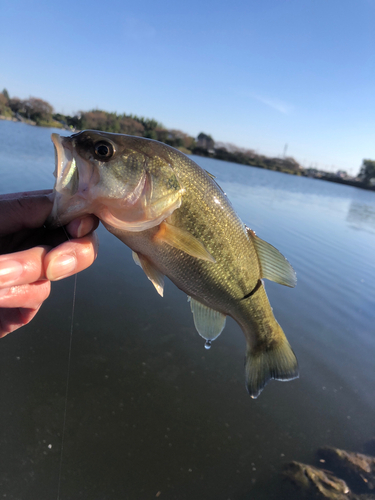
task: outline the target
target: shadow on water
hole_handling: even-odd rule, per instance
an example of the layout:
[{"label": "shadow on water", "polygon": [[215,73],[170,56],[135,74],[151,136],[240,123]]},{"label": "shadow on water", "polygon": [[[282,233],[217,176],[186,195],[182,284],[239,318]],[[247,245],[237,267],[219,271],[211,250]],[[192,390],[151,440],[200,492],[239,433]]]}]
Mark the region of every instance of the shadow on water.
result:
[{"label": "shadow on water", "polygon": [[[273,433],[283,443],[291,438],[274,418],[266,417],[272,406],[271,400],[257,403],[247,397],[244,387],[243,360],[244,342],[235,324],[230,321],[229,330],[236,337],[216,342],[210,351],[205,350],[202,339],[195,333],[186,297],[169,283],[166,288],[166,301],[159,298],[131,260],[130,252],[101,230],[102,249],[96,274],[87,272],[79,276],[78,282],[66,430],[62,472],[61,498],[153,498],[160,490],[164,498],[243,498],[254,489],[259,491],[259,498],[270,498],[280,487],[276,465],[268,463],[269,451],[263,454],[263,446],[268,449],[279,464],[285,459],[272,451]],[[2,347],[2,400],[8,402],[1,410],[1,423],[8,429],[2,440],[2,462],[8,464],[1,474],[2,486],[8,498],[21,498],[26,488],[32,498],[53,498],[57,487],[64,405],[72,291],[72,280],[55,284],[55,291],[34,323],[4,340]],[[141,284],[131,287],[137,275]],[[14,480],[22,474],[23,483]],[[271,475],[275,485],[268,487]]]},{"label": "shadow on water", "polygon": [[[92,267],[78,276],[64,450],[61,471],[61,500],[147,499],[206,500],[296,500],[301,497],[282,476],[283,465],[293,460],[314,464],[316,450],[325,444],[355,451],[374,435],[374,375],[375,337],[373,299],[375,292],[375,238],[371,228],[375,211],[375,194],[343,186],[204,159],[196,159],[216,176],[243,220],[287,256],[297,270],[298,284],[295,290],[265,283],[273,309],[298,357],[302,378],[289,383],[271,382],[256,401],[249,398],[244,387],[244,338],[238,326],[231,320],[208,352],[195,329],[186,296],[167,281],[164,299],[158,296],[140,268],[134,265],[130,250],[100,227],[99,231],[101,245],[98,259]],[[9,500],[57,498],[73,291],[72,279],[54,283],[51,296],[31,324],[1,340],[0,358],[0,493]],[[9,169],[13,155],[0,149],[0,175],[6,167],[2,192],[52,186],[53,150],[49,140],[50,130],[32,129],[42,150],[26,159],[35,170],[41,162],[40,172],[23,174],[19,157]],[[9,145],[17,152],[17,140],[32,127],[13,133],[17,124],[8,124]],[[20,146],[25,156],[28,148]]]}]

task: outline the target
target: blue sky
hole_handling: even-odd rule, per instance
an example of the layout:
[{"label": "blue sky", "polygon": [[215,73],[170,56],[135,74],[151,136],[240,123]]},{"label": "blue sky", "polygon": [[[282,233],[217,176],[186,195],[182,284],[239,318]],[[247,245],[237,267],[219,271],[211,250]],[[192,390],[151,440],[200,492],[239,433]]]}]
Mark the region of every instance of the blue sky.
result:
[{"label": "blue sky", "polygon": [[153,117],[169,128],[178,128],[194,136],[203,131],[212,135],[216,141],[230,142],[268,155],[282,155],[286,143],[288,152],[305,166],[315,166],[327,170],[343,169],[355,174],[364,158],[375,158],[375,0],[295,0],[169,1],[139,1],[113,0],[101,1],[1,0],[0,59],[0,89],[7,88],[11,96],[45,98],[58,112],[69,113],[96,108]]}]

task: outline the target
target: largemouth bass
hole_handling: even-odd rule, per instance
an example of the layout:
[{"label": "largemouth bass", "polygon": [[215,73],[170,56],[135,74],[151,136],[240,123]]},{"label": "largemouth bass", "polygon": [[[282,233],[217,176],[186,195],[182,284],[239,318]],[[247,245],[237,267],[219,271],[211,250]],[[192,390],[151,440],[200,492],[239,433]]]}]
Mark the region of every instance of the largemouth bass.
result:
[{"label": "largemouth bass", "polygon": [[245,366],[247,391],[255,399],[270,379],[289,380],[298,377],[298,363],[282,329],[274,317],[263,283],[264,278],[292,287],[296,284],[295,272],[280,252],[260,238],[240,220],[224,193],[212,176],[179,151],[159,142],[137,137],[88,130],[68,137],[51,134],[56,153],[55,186],[55,197],[51,220],[56,224],[62,225],[79,216],[91,213],[97,215],[107,229],[133,250],[134,261],[141,267],[160,295],[163,295],[164,276],[168,277],[174,284],[188,295],[196,329],[205,340],[207,347],[219,336],[225,325],[226,316],[231,316],[240,326],[245,336],[247,345]]}]

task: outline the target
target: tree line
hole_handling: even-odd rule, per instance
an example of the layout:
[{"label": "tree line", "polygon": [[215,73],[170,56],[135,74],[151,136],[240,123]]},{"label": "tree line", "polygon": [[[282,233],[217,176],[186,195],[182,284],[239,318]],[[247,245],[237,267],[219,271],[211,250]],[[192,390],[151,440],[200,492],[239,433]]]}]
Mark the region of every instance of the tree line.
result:
[{"label": "tree line", "polygon": [[[160,141],[178,149],[187,154],[194,154],[246,165],[252,166],[299,175],[308,175],[328,180],[345,182],[345,179],[334,174],[311,169],[303,169],[299,163],[292,157],[270,157],[258,154],[252,149],[241,148],[229,143],[215,142],[210,135],[202,132],[195,138],[180,130],[166,128],[157,120],[124,113],[120,114],[97,109],[89,111],[82,111],[72,116],[55,113],[53,106],[44,99],[33,97],[23,100],[17,97],[11,97],[5,88],[0,95],[0,116],[9,119],[13,119],[40,126],[62,128],[74,130],[92,129],[125,134],[148,138]],[[354,181],[368,187],[375,186],[375,160],[364,159],[358,177]]]},{"label": "tree line", "polygon": [[6,118],[14,118],[34,125],[78,130],[91,129],[138,136],[157,140],[188,153],[192,153],[196,146],[196,139],[179,130],[173,129],[166,129],[158,120],[141,117],[133,114],[110,112],[97,109],[89,111],[82,111],[72,116],[55,113],[53,106],[42,99],[33,97],[23,100],[17,97],[10,97],[8,92],[5,88],[0,95],[0,115]]}]

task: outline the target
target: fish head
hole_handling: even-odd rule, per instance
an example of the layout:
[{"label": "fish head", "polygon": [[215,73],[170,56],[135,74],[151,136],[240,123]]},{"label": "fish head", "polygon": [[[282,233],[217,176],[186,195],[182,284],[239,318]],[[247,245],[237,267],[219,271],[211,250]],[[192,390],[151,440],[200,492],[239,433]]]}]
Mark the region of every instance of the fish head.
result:
[{"label": "fish head", "polygon": [[178,181],[165,145],[143,138],[90,130],[85,130],[66,138],[52,133],[52,140],[55,147],[56,165],[54,174],[56,178],[54,189],[55,194],[54,203],[50,219],[54,225],[63,225],[78,217],[93,213],[109,226],[128,231],[143,231],[159,224],[181,205],[184,190]]}]

